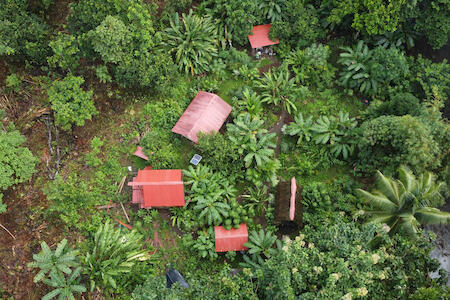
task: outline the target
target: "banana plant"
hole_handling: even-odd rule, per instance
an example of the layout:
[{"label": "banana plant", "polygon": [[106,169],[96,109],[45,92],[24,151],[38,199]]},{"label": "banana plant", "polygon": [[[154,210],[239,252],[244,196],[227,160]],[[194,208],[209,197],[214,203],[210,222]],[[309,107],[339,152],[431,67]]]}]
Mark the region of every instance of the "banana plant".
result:
[{"label": "banana plant", "polygon": [[44,279],[43,282],[50,286],[56,288],[50,292],[42,297],[41,300],[49,300],[54,298],[58,296],[58,300],[75,300],[74,293],[82,293],[87,291],[84,285],[79,284],[80,279],[79,276],[81,271],[81,267],[77,267],[71,274],[67,279],[63,274],[54,270],[50,271],[50,279]]},{"label": "banana plant", "polygon": [[303,139],[308,142],[311,140],[312,133],[311,130],[313,123],[312,116],[307,117],[305,120],[301,112],[299,112],[294,118],[294,122],[290,123],[291,124],[283,126],[283,131],[287,134],[293,136],[298,136],[297,144],[300,144],[303,140]]},{"label": "banana plant", "polygon": [[251,141],[250,143],[243,145],[246,152],[247,153],[244,158],[246,168],[250,167],[254,161],[258,167],[265,163],[266,163],[272,159],[275,151],[271,148],[276,148],[276,143],[274,142],[274,138],[276,135],[276,133],[270,133],[272,134],[267,134],[259,136],[259,138],[255,141]]},{"label": "banana plant", "polygon": [[249,114],[251,118],[255,118],[261,115],[262,111],[263,111],[261,97],[256,93],[247,89],[243,90],[243,95],[242,100],[238,101],[239,106],[243,107]]},{"label": "banana plant", "polygon": [[264,121],[257,118],[251,117],[250,113],[244,113],[239,115],[234,119],[233,124],[227,124],[228,135],[230,140],[234,143],[239,146],[238,152],[242,155],[245,149],[245,145],[252,142],[256,142],[257,136],[263,134],[267,132],[267,130],[262,128]]},{"label": "banana plant", "polygon": [[340,48],[344,51],[340,55],[338,62],[344,66],[343,70],[341,72],[339,81],[342,86],[353,89],[359,89],[360,92],[365,95],[371,95],[377,93],[378,87],[378,82],[371,74],[372,63],[370,61],[372,54],[367,45],[363,41],[359,41],[355,48],[345,47]]},{"label": "banana plant", "polygon": [[222,201],[221,194],[217,194],[219,195],[209,196],[202,198],[198,199],[195,207],[194,208],[195,210],[200,212],[198,216],[199,219],[203,220],[205,224],[212,225],[214,224],[217,225],[221,223],[226,216],[227,218],[230,210],[230,206],[226,203]]},{"label": "banana plant", "polygon": [[41,243],[41,252],[33,255],[34,261],[26,265],[31,268],[39,268],[40,270],[37,274],[33,279],[33,282],[38,282],[44,279],[45,276],[49,273],[64,273],[69,275],[72,271],[71,267],[77,267],[79,264],[76,257],[80,251],[70,249],[67,245],[67,240],[63,239],[57,246],[56,250],[52,251],[45,241]]}]

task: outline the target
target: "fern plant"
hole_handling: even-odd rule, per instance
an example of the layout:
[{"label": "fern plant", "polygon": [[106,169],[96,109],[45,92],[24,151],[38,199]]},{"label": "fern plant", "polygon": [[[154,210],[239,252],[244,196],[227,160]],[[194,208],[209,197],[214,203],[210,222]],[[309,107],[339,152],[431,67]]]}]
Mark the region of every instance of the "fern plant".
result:
[{"label": "fern plant", "polygon": [[58,300],[75,300],[74,293],[82,293],[87,291],[84,285],[79,284],[80,278],[81,267],[78,267],[72,272],[68,278],[59,272],[54,271],[54,270],[50,272],[50,279],[44,279],[43,282],[50,286],[55,288],[55,289],[43,296],[41,300],[49,300],[53,298],[58,296]]},{"label": "fern plant", "polygon": [[136,231],[132,231],[124,234],[121,229],[117,229],[112,226],[108,220],[105,224],[100,226],[94,236],[90,241],[88,245],[90,249],[81,257],[85,268],[84,273],[90,278],[90,290],[99,289],[113,289],[117,288],[117,284],[116,280],[124,273],[129,273],[135,264],[139,261],[144,261],[150,259],[149,250],[142,248],[142,236]]},{"label": "fern plant", "polygon": [[41,252],[33,255],[34,261],[29,263],[27,266],[31,268],[39,268],[40,270],[37,274],[32,281],[36,283],[44,279],[46,275],[50,273],[55,274],[71,274],[73,267],[77,267],[79,264],[76,257],[80,251],[70,249],[67,245],[67,240],[63,239],[57,246],[56,250],[52,251],[45,241],[41,243]]}]

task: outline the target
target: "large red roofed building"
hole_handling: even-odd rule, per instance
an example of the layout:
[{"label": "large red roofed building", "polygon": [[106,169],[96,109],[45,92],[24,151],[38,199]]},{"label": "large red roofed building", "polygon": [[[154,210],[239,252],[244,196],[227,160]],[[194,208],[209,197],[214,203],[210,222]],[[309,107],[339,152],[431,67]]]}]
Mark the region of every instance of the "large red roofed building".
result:
[{"label": "large red roofed building", "polygon": [[279,40],[277,39],[274,41],[269,38],[269,33],[272,26],[272,24],[266,24],[264,25],[260,25],[254,26],[250,35],[248,35],[248,38],[252,48],[259,48],[271,45],[278,44],[279,44]]},{"label": "large red roofed building", "polygon": [[218,132],[226,120],[232,109],[232,107],[218,96],[214,94],[202,91],[200,90],[172,129],[172,132],[182,135],[196,143],[198,142],[198,132],[208,133],[212,131],[214,132]]},{"label": "large red roofed building", "polygon": [[215,248],[216,252],[239,251],[249,249],[243,245],[248,242],[248,232],[246,224],[241,224],[238,229],[234,229],[227,230],[222,226],[214,226],[215,236]]},{"label": "large red roofed building", "polygon": [[184,185],[181,177],[182,175],[181,170],[152,170],[150,167],[142,170],[139,170],[137,176],[133,178],[133,181],[127,184],[133,188],[132,203],[140,204],[140,208],[163,207],[185,206]]}]

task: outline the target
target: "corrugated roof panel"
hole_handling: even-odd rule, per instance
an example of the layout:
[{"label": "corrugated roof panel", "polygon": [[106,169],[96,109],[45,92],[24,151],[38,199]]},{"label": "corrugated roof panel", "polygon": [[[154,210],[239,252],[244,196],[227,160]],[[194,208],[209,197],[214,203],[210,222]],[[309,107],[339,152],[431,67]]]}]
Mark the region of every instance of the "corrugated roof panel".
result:
[{"label": "corrugated roof panel", "polygon": [[269,33],[272,26],[272,24],[266,24],[264,25],[260,25],[254,26],[252,30],[252,34],[248,35],[248,38],[252,48],[258,48],[271,45],[278,44],[279,40],[274,41],[269,38]]},{"label": "corrugated roof panel", "polygon": [[231,106],[216,95],[208,92],[200,91],[191,102],[183,114],[172,129],[172,132],[182,135],[196,143],[199,141],[197,136],[198,132],[210,133],[211,131],[218,132],[232,110]]},{"label": "corrugated roof panel", "polygon": [[241,224],[239,228],[237,229],[226,230],[223,226],[214,226],[215,234],[215,246],[216,252],[238,251],[243,250],[249,249],[243,245],[248,242],[248,232],[246,224]]}]

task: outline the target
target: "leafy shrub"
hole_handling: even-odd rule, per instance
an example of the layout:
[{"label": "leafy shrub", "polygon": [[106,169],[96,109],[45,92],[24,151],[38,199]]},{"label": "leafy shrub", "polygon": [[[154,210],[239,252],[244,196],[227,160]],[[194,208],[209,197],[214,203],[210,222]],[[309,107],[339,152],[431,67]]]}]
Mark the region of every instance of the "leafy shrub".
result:
[{"label": "leafy shrub", "polygon": [[54,81],[47,91],[48,93],[49,101],[55,114],[55,120],[57,124],[61,126],[62,129],[69,130],[73,124],[79,126],[83,126],[86,119],[91,119],[91,117],[97,113],[92,99],[93,95],[93,91],[85,91],[80,87],[84,82],[83,77],[77,77],[72,75],[68,75],[62,80],[58,80]]},{"label": "leafy shrub", "polygon": [[415,87],[415,89],[422,99],[428,98],[429,99],[435,96],[434,93],[437,92],[440,97],[446,97],[450,92],[450,79],[448,75],[450,72],[450,63],[449,65],[446,59],[439,63],[434,63],[428,59],[424,59],[420,54],[415,60],[411,59],[410,62],[411,73],[413,74],[412,79],[412,83]]},{"label": "leafy shrub", "polygon": [[399,93],[392,97],[389,101],[383,102],[372,102],[369,107],[365,114],[367,118],[373,119],[383,115],[390,115],[401,116],[405,115],[418,116],[422,114],[425,108],[420,104],[419,99],[410,93]]},{"label": "leafy shrub", "polygon": [[193,75],[199,74],[210,70],[209,65],[213,58],[217,56],[217,33],[213,24],[209,18],[202,18],[193,14],[191,9],[188,14],[182,14],[182,19],[181,23],[178,13],[174,17],[170,22],[170,26],[164,32],[164,40],[163,44],[173,56],[175,62],[180,70]]},{"label": "leafy shrub", "polygon": [[186,234],[188,235],[183,236],[183,245],[187,248],[192,249],[196,251],[199,257],[203,258],[207,258],[212,261],[219,256],[215,250],[215,245],[214,230],[212,226],[208,230],[198,231],[197,233],[198,237],[194,240],[191,234]]},{"label": "leafy shrub", "polygon": [[377,169],[389,174],[393,174],[401,164],[405,164],[411,167],[415,172],[420,173],[427,169],[435,167],[440,163],[438,158],[440,151],[436,142],[427,127],[418,119],[407,115],[405,116],[382,116],[372,120],[364,122],[361,127],[361,137],[358,144],[359,149],[357,170],[367,173],[373,173]]},{"label": "leafy shrub", "polygon": [[215,172],[221,172],[230,176],[236,175],[243,169],[243,163],[240,163],[239,156],[236,145],[229,140],[229,138],[219,133],[204,134],[200,132],[198,142],[195,146],[202,156],[202,162],[210,166]]},{"label": "leafy shrub", "polygon": [[[0,121],[0,175],[0,191],[5,190],[13,185],[27,181],[35,172],[35,166],[38,161],[33,155],[29,149],[23,146],[26,140],[15,127],[13,123],[11,123],[5,128]],[[3,111],[0,110],[0,120],[3,115]]]},{"label": "leafy shrub", "polygon": [[418,5],[418,12],[415,25],[415,29],[425,35],[429,45],[431,45],[433,49],[440,49],[447,43],[450,32],[450,28],[448,4],[446,1],[421,1]]},{"label": "leafy shrub", "polygon": [[53,55],[47,58],[49,65],[53,67],[59,67],[64,70],[69,70],[73,71],[77,68],[79,64],[80,54],[79,44],[77,38],[72,35],[62,34],[59,32],[57,36],[54,40],[50,41],[49,45],[53,51]]},{"label": "leafy shrub", "polygon": [[204,11],[214,20],[218,20],[219,24],[215,25],[222,29],[222,30],[228,38],[240,45],[246,45],[248,42],[248,33],[249,35],[256,21],[258,2],[253,0],[248,1],[232,0],[207,0],[202,2],[199,9],[200,11]]},{"label": "leafy shrub", "polygon": [[[290,299],[295,297],[321,299],[335,299],[355,297],[366,297],[370,299],[377,299],[406,298],[418,288],[430,286],[431,282],[427,272],[438,269],[438,263],[428,256],[432,248],[429,238],[421,236],[415,243],[398,236],[390,238],[379,227],[369,226],[360,229],[355,223],[338,222],[331,226],[327,223],[315,228],[307,227],[302,230],[302,234],[293,241],[284,246],[280,254],[272,257],[263,264],[259,272],[253,272],[257,279],[257,285],[267,287],[258,291],[259,297],[265,299]],[[369,242],[375,234],[379,234],[383,242],[378,249],[370,249]]]},{"label": "leafy shrub", "polygon": [[281,44],[286,44],[288,48],[293,49],[303,48],[311,45],[319,39],[324,37],[325,33],[320,23],[317,10],[311,5],[306,4],[300,0],[290,0],[285,3],[286,8],[281,17],[281,21],[274,22],[269,35],[273,38],[278,38]]},{"label": "leafy shrub", "polygon": [[82,256],[82,261],[84,268],[84,273],[89,277],[90,283],[90,290],[99,289],[116,289],[118,280],[122,274],[130,272],[133,266],[139,261],[144,261],[150,258],[149,253],[147,249],[142,249],[142,236],[135,231],[124,233],[120,229],[116,229],[107,221],[105,224],[100,226],[95,234],[87,243],[87,248]]},{"label": "leafy shrub", "polygon": [[295,78],[297,82],[303,85],[319,88],[323,87],[330,86],[333,80],[335,69],[328,62],[330,51],[327,45],[323,46],[322,44],[313,44],[313,45],[303,50],[298,50],[289,54],[284,62],[295,75]]},{"label": "leafy shrub", "polygon": [[14,55],[19,57],[23,57],[28,61],[35,63],[44,63],[49,51],[47,40],[50,30],[49,26],[40,18],[29,10],[28,3],[26,0],[6,0],[0,2],[0,56],[7,55]]}]

